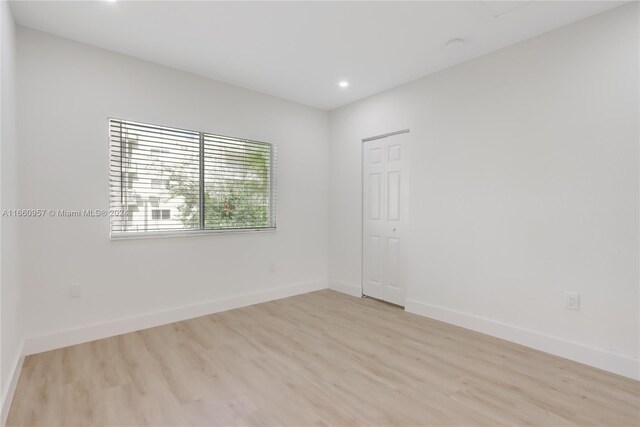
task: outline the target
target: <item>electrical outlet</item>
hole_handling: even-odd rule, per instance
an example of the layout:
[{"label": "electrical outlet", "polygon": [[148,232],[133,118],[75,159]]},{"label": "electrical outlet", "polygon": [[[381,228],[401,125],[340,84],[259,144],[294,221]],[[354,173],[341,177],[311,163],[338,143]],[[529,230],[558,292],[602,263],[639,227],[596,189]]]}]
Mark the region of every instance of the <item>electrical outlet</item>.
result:
[{"label": "electrical outlet", "polygon": [[580,308],[580,296],[578,293],[572,292],[565,292],[565,307],[566,309],[575,310],[579,310]]},{"label": "electrical outlet", "polygon": [[69,287],[69,297],[72,298],[77,298],[82,296],[82,288],[80,284],[71,284]]}]

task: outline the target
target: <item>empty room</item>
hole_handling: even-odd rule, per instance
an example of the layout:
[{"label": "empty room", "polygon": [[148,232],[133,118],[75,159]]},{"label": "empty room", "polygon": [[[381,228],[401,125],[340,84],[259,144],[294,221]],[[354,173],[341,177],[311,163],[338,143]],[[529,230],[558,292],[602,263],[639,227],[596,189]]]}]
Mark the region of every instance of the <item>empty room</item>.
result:
[{"label": "empty room", "polygon": [[575,426],[640,427],[640,1],[40,1],[0,0],[0,398],[2,427],[321,426]]}]

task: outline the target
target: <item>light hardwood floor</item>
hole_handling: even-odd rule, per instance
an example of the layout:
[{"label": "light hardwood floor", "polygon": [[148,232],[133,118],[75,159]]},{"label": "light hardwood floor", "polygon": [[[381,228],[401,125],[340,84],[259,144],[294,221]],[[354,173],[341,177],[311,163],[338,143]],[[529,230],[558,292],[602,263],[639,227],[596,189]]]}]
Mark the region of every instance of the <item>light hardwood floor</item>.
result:
[{"label": "light hardwood floor", "polygon": [[328,426],[347,425],[464,426],[565,425],[640,426],[640,383],[504,341],[408,313],[375,300],[355,298],[327,290],[211,315],[31,356],[26,358],[8,420],[8,426],[175,426],[198,425]]}]

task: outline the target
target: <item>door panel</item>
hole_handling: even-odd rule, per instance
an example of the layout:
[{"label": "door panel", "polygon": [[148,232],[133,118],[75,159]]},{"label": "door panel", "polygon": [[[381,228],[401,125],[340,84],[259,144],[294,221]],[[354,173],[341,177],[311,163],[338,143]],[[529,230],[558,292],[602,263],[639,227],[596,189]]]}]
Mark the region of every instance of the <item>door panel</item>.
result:
[{"label": "door panel", "polygon": [[401,159],[401,145],[397,144],[393,144],[395,145],[389,145],[388,148],[388,160],[389,162],[398,161]]},{"label": "door panel", "polygon": [[369,218],[371,220],[380,220],[381,202],[381,175],[378,173],[373,173],[369,175],[370,183],[370,195]]},{"label": "door panel", "polygon": [[380,142],[366,145],[363,160],[364,171],[363,208],[363,288],[369,296],[382,299],[384,295],[383,291],[384,269],[382,264],[384,251],[384,240],[382,231],[383,225],[383,218],[385,202],[384,198],[385,188],[383,176],[384,169],[383,164],[383,146]]},{"label": "door panel", "polygon": [[368,255],[365,259],[365,265],[369,273],[365,283],[367,289],[370,296],[382,299],[384,295],[383,288],[383,267],[382,263],[383,259],[383,239],[379,236],[369,236],[368,241]]},{"label": "door panel", "polygon": [[363,145],[363,294],[404,306],[406,290],[403,272],[404,248],[401,230],[406,221],[407,191],[407,175],[403,167],[403,159],[406,155],[405,133],[376,140],[367,141]]},{"label": "door panel", "polygon": [[399,281],[399,273],[398,269],[399,263],[399,253],[400,239],[392,237],[387,239],[387,252],[386,263],[387,281],[387,285],[396,288],[400,288]]},{"label": "door panel", "polygon": [[380,163],[382,160],[382,148],[380,147],[377,147],[373,148],[369,151],[370,155],[370,162],[372,165]]},{"label": "door panel", "polygon": [[388,217],[388,221],[400,221],[400,192],[401,172],[397,171],[389,172],[387,176],[388,187],[387,207]]}]

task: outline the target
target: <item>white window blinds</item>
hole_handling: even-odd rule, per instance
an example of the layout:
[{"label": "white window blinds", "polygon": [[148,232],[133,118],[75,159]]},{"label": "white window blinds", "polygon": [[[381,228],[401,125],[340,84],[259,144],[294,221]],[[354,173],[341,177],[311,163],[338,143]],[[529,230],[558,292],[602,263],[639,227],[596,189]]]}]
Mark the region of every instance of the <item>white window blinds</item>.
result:
[{"label": "white window blinds", "polygon": [[125,211],[125,215],[111,217],[111,236],[118,237],[146,234],[164,234],[212,231],[239,231],[276,229],[275,190],[275,174],[276,168],[275,147],[267,143],[110,118],[110,209]]}]

